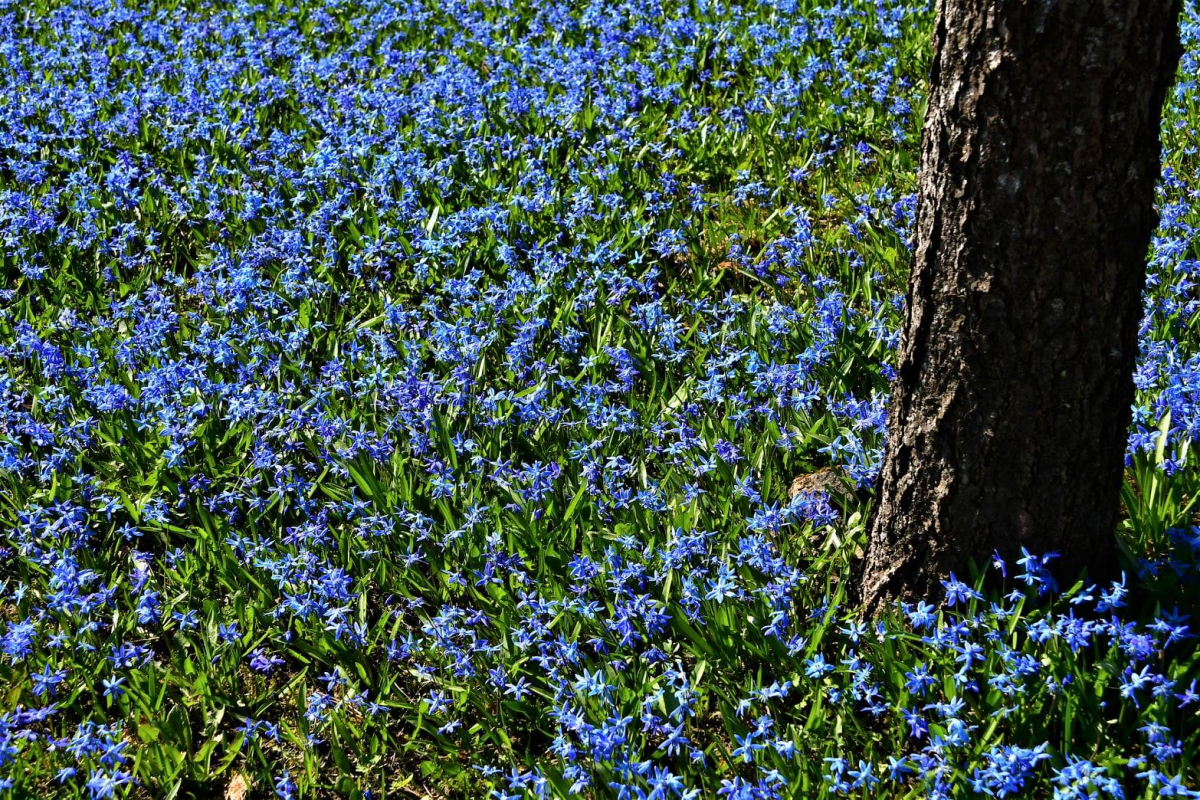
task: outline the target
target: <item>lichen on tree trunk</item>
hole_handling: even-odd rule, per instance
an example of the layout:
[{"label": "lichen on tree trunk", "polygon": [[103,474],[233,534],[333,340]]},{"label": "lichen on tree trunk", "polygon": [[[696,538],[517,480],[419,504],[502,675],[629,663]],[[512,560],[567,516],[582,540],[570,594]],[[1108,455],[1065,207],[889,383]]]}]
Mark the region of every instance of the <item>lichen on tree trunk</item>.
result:
[{"label": "lichen on tree trunk", "polygon": [[918,181],[919,198],[913,267],[889,421],[889,439],[857,589],[869,608],[896,596],[930,596],[950,570],[964,570],[969,557],[984,563],[994,550],[1011,557],[1023,545],[1036,552],[1057,551],[1061,569],[1105,573],[1115,564],[1114,533],[1130,412],[1147,249],[1157,218],[1152,199],[1159,170],[1161,107],[1179,61],[1178,0],[939,0],[931,75]]}]

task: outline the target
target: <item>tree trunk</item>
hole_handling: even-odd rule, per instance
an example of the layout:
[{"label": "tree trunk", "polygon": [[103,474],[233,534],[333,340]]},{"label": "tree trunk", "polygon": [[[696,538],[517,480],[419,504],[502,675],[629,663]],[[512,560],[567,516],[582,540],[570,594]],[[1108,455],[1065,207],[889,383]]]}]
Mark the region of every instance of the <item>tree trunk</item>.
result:
[{"label": "tree trunk", "polygon": [[994,550],[1011,557],[1023,545],[1036,552],[1058,551],[1063,575],[1085,566],[1101,574],[1115,565],[1115,527],[1131,403],[1146,254],[1158,218],[1152,203],[1159,170],[1161,107],[1178,65],[1178,0],[939,0],[930,88],[922,142],[915,251],[889,423],[889,439],[858,592],[870,609],[891,597],[934,595],[949,570],[964,570],[969,557],[984,563]]}]

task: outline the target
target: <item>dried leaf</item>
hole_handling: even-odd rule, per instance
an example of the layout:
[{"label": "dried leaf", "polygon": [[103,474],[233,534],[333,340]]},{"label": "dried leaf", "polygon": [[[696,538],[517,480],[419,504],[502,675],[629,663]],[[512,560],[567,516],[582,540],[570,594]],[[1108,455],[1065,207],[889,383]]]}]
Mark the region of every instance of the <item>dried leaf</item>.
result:
[{"label": "dried leaf", "polygon": [[795,477],[789,489],[789,497],[793,498],[801,494],[824,492],[848,497],[853,493],[839,477],[838,471],[831,467],[823,467],[815,472]]},{"label": "dried leaf", "polygon": [[247,796],[249,792],[250,786],[244,774],[240,773],[235,773],[225,791],[224,800],[244,800]]}]

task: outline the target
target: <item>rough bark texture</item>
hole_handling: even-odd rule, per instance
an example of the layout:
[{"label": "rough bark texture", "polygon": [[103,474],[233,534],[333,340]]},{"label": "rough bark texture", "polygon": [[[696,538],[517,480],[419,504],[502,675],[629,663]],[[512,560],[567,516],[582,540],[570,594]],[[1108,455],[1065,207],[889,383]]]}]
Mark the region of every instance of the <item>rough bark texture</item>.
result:
[{"label": "rough bark texture", "polygon": [[1179,0],[939,0],[929,98],[922,143],[915,252],[879,496],[869,524],[869,546],[858,589],[868,607],[890,597],[929,595],[950,570],[963,570],[970,556],[982,564],[995,549],[1010,557],[1024,544],[1033,552],[1059,551],[1064,573],[1085,566],[1102,573],[1115,562],[1114,533],[1130,409],[1147,249],[1157,218],[1152,199],[1159,170],[1161,107],[1180,58],[1177,28]]}]

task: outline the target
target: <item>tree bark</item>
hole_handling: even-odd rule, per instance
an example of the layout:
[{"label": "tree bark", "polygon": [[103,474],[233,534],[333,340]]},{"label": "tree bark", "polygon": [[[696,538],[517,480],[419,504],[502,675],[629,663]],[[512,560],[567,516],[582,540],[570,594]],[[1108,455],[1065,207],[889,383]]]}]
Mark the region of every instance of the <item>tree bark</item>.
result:
[{"label": "tree bark", "polygon": [[1063,575],[1087,566],[1093,574],[1110,571],[1115,562],[1115,526],[1131,402],[1147,251],[1157,220],[1153,192],[1159,172],[1161,108],[1181,55],[1177,32],[1180,0],[939,0],[930,86],[922,141],[915,250],[889,422],[889,438],[857,591],[870,609],[893,597],[934,595],[946,574],[992,555],[1055,551]]}]

